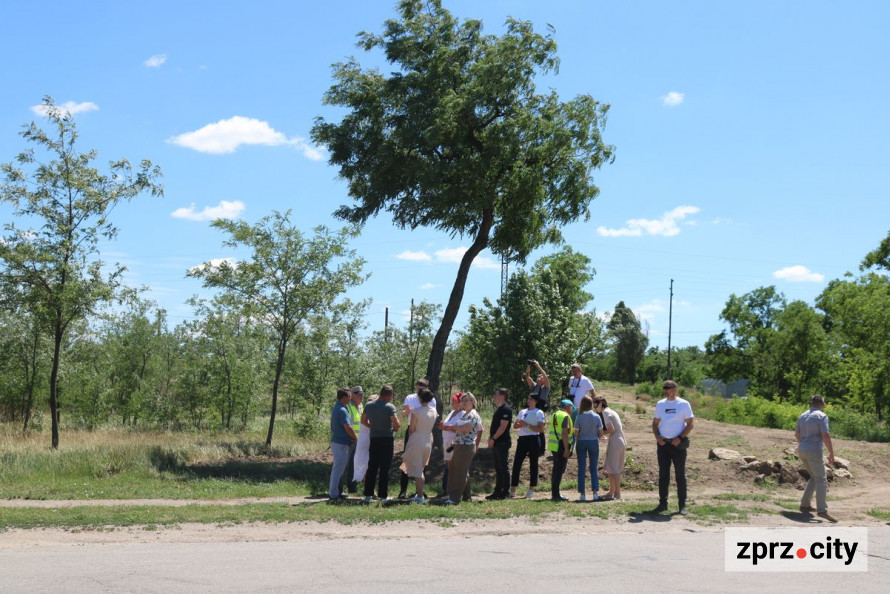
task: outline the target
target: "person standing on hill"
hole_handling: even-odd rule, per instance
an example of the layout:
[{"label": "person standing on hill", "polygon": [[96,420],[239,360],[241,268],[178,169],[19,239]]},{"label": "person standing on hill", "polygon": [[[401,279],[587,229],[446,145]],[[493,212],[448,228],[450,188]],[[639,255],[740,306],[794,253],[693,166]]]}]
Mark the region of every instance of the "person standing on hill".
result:
[{"label": "person standing on hill", "polygon": [[575,362],[571,367],[571,375],[569,379],[569,391],[573,405],[573,413],[572,420],[574,421],[577,416],[577,412],[580,408],[581,400],[584,396],[588,395],[592,398],[596,398],[596,392],[593,383],[587,376],[583,375],[581,365]]},{"label": "person standing on hill", "polygon": [[686,515],[687,486],[685,468],[689,443],[688,436],[693,429],[694,415],[689,402],[677,396],[678,384],[672,380],[668,380],[663,383],[664,398],[657,403],[652,424],[652,429],[657,442],[657,456],[659,467],[659,505],[650,513],[661,513],[668,510],[667,504],[670,482],[670,469],[673,464],[677,484],[679,511],[679,515]]},{"label": "person standing on hill", "polygon": [[[827,483],[825,467],[823,460],[823,444],[828,451],[828,464],[834,464],[834,455],[833,446],[829,432],[829,418],[823,411],[826,405],[824,398],[820,395],[813,395],[810,400],[809,410],[800,415],[798,420],[795,433],[795,439],[799,442],[798,455],[809,477],[800,502],[800,511],[807,513],[817,510],[817,515],[833,523],[838,521],[827,512]],[[817,506],[815,510],[811,507],[812,497],[815,490]]]},{"label": "person standing on hill", "polygon": [[333,456],[333,461],[329,484],[329,497],[332,502],[346,496],[340,490],[340,483],[347,466],[351,446],[357,441],[357,437],[352,427],[346,405],[350,395],[349,390],[341,387],[337,392],[337,400],[332,408],[330,421],[331,435],[330,445]]},{"label": "person standing on hill", "polygon": [[510,391],[506,388],[498,388],[493,395],[493,401],[497,408],[493,415],[490,428],[488,447],[492,450],[496,475],[496,483],[494,491],[485,498],[489,500],[502,500],[507,498],[509,494],[510,479],[508,461],[509,451],[512,445],[510,430],[513,418],[513,411],[507,403]]}]

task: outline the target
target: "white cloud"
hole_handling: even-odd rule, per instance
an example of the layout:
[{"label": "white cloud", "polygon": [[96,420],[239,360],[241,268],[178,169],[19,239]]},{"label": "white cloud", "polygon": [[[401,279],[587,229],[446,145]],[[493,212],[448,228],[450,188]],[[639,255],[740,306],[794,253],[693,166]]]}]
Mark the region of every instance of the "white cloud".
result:
[{"label": "white cloud", "polygon": [[645,320],[650,322],[654,321],[656,314],[665,311],[666,309],[660,300],[655,300],[647,304],[631,308],[641,322]]},{"label": "white cloud", "polygon": [[413,251],[407,250],[395,256],[398,259],[406,261],[421,262],[432,262],[432,257],[424,251]]},{"label": "white cloud", "polygon": [[168,142],[200,152],[214,154],[227,154],[235,152],[241,145],[290,146],[300,150],[305,157],[311,160],[319,161],[324,159],[324,154],[321,149],[310,144],[300,137],[289,138],[282,133],[272,128],[267,122],[252,118],[236,116],[207,125],[197,130],[181,134],[168,139]]},{"label": "white cloud", "polygon": [[679,105],[683,102],[685,98],[685,94],[680,92],[672,91],[661,97],[663,105],[670,107],[674,107]]},{"label": "white cloud", "polygon": [[218,219],[234,219],[239,217],[246,207],[242,201],[227,201],[223,200],[216,206],[208,206],[199,212],[196,209],[195,204],[191,204],[188,208],[179,208],[171,213],[172,218],[177,218],[195,221],[210,221]]},{"label": "white cloud", "polygon": [[681,230],[678,224],[689,215],[700,212],[700,208],[693,206],[680,206],[663,214],[660,219],[631,219],[626,221],[626,226],[622,228],[612,229],[601,226],[597,228],[597,233],[602,236],[613,237],[626,236],[658,235],[667,237],[679,234]]},{"label": "white cloud", "polygon": [[189,272],[195,272],[205,268],[209,264],[210,269],[217,269],[224,263],[236,269],[238,265],[237,261],[229,257],[224,258],[216,258],[209,261],[200,265],[194,266],[189,268]]},{"label": "white cloud", "polygon": [[478,257],[474,259],[473,266],[482,269],[501,269],[501,264],[495,261],[490,258],[482,256],[478,256]]},{"label": "white cloud", "polygon": [[435,252],[436,260],[440,262],[456,263],[460,263],[461,259],[468,248],[460,246],[461,247],[438,250]]},{"label": "white cloud", "polygon": [[158,68],[165,63],[167,58],[165,54],[157,54],[148,58],[144,63],[145,66],[149,68]]},{"label": "white cloud", "polygon": [[46,116],[53,112],[63,115],[73,115],[84,112],[95,111],[99,109],[98,105],[92,102],[86,102],[76,103],[71,101],[56,105],[52,109],[43,104],[32,106],[30,108],[36,115]]},{"label": "white cloud", "polygon": [[724,217],[717,217],[711,221],[711,225],[731,224],[734,222],[733,219]]},{"label": "white cloud", "polygon": [[430,290],[438,287],[439,286],[429,282],[424,284],[419,287],[420,290]]},{"label": "white cloud", "polygon": [[825,277],[821,274],[812,272],[807,268],[801,265],[793,265],[773,272],[773,278],[784,280],[791,282],[823,282]]}]

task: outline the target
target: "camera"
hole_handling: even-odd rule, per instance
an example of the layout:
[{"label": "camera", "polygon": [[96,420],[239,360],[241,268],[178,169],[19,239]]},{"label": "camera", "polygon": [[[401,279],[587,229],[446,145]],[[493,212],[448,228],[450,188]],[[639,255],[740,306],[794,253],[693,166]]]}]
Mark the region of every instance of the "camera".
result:
[{"label": "camera", "polygon": [[536,362],[534,360],[530,359],[527,360],[527,365],[532,365]]}]

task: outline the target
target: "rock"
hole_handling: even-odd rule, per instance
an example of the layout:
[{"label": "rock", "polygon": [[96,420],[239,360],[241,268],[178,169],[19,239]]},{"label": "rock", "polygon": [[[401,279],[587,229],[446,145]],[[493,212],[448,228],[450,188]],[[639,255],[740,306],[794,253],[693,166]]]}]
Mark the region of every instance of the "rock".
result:
[{"label": "rock", "polygon": [[805,469],[803,468],[799,468],[798,471],[799,475],[801,476],[803,480],[808,481],[810,477],[810,476],[809,472]]},{"label": "rock", "polygon": [[834,457],[834,467],[838,469],[850,470],[850,461],[846,459],[838,457]]},{"label": "rock", "polygon": [[774,461],[762,461],[758,463],[758,471],[762,474],[767,475],[771,475],[774,470]]},{"label": "rock", "polygon": [[740,458],[740,453],[736,451],[724,448],[714,448],[709,451],[709,459],[716,460],[732,460]]},{"label": "rock", "polygon": [[740,462],[745,463],[750,463],[758,460],[756,456],[752,456],[748,455],[750,456],[743,456],[740,458]]},{"label": "rock", "polygon": [[836,478],[852,479],[853,475],[846,469],[841,468],[834,470],[834,474]]},{"label": "rock", "polygon": [[786,466],[783,466],[778,474],[778,479],[779,483],[786,484],[796,484],[799,479],[799,474],[796,470]]},{"label": "rock", "polygon": [[796,458],[798,457],[797,454],[797,448],[795,447],[789,447],[784,450],[784,454],[788,456],[792,456]]},{"label": "rock", "polygon": [[827,466],[825,470],[826,472],[826,477],[828,481],[833,481],[837,472],[833,469],[828,467]]},{"label": "rock", "polygon": [[758,474],[755,478],[754,480],[755,484],[762,484],[766,482],[766,475],[762,474]]},{"label": "rock", "polygon": [[755,459],[755,460],[741,465],[741,469],[747,471],[754,470],[759,472],[760,462]]}]

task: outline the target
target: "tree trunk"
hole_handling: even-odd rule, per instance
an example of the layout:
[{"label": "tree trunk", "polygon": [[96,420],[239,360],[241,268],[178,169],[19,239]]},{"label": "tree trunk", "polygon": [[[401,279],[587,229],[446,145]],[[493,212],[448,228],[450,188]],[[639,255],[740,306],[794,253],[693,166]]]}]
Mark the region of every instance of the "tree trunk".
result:
[{"label": "tree trunk", "polygon": [[266,440],[266,446],[267,450],[271,448],[278,398],[278,392],[280,380],[282,373],[287,341],[286,338],[282,338],[279,343],[275,374],[273,383],[272,402],[269,427]]},{"label": "tree trunk", "polygon": [[483,212],[482,221],[475,239],[470,247],[463,256],[459,267],[457,276],[444,313],[440,327],[435,336],[433,341],[426,374],[430,388],[434,393],[438,393],[438,388],[447,342],[462,301],[466,282],[471,264],[475,258],[488,244],[490,231],[493,224],[493,208],[486,208]]},{"label": "tree trunk", "polygon": [[54,336],[54,347],[50,380],[50,396],[52,448],[58,450],[59,442],[59,424],[58,401],[57,397],[58,393],[58,388],[57,381],[60,361],[61,345],[63,336],[62,331],[60,315],[57,314]]}]

